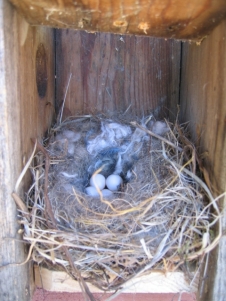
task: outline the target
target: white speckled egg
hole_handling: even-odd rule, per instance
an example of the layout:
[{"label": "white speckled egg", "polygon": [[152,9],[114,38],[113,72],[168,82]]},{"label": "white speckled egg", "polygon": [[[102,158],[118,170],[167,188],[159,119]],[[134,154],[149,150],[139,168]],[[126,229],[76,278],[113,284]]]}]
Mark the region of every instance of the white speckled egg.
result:
[{"label": "white speckled egg", "polygon": [[91,186],[85,188],[85,193],[90,196],[93,197],[99,197],[99,194],[95,187]]},{"label": "white speckled egg", "polygon": [[105,177],[101,174],[95,174],[91,177],[90,182],[90,184],[91,186],[99,188],[101,190],[105,187],[106,183]]},{"label": "white speckled egg", "polygon": [[102,192],[102,196],[105,198],[109,198],[113,196],[113,192],[108,189],[104,189],[100,192]]},{"label": "white speckled egg", "polygon": [[115,175],[113,174],[109,176],[108,177],[106,180],[106,185],[109,190],[114,191],[118,191],[120,187],[123,182],[122,178],[118,175]]}]

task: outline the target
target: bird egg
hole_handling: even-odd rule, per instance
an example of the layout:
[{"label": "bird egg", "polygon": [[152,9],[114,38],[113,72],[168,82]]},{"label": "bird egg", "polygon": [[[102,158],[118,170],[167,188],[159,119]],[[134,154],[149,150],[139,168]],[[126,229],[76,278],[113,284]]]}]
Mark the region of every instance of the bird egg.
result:
[{"label": "bird egg", "polygon": [[102,192],[102,196],[105,198],[108,198],[113,196],[113,192],[111,190],[107,189],[103,189],[101,192]]},{"label": "bird egg", "polygon": [[95,187],[91,186],[85,188],[85,193],[90,196],[93,197],[99,197],[99,194]]},{"label": "bird egg", "polygon": [[90,185],[96,188],[99,188],[101,190],[105,187],[106,183],[105,177],[101,174],[95,174],[91,177],[90,181]]},{"label": "bird egg", "polygon": [[118,191],[120,187],[123,182],[122,178],[118,175],[115,175],[113,174],[109,176],[108,177],[106,180],[106,185],[109,190],[114,191]]}]

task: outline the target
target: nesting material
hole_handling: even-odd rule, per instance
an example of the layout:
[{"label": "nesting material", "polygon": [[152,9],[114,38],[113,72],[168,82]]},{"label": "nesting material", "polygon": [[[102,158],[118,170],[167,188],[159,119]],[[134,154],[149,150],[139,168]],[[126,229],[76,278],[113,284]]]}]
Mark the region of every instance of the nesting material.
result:
[{"label": "nesting material", "polygon": [[[34,181],[26,197],[27,214],[23,209],[24,239],[31,244],[32,260],[57,269],[64,269],[73,277],[81,281],[85,280],[106,291],[117,290],[130,279],[155,269],[166,271],[182,270],[184,263],[197,262],[217,245],[221,235],[220,212],[217,203],[218,199],[214,199],[208,187],[200,177],[201,169],[195,148],[187,138],[182,127],[149,118],[138,121],[117,119],[112,120],[99,116],[85,116],[67,120],[53,128],[49,136],[45,141],[45,148],[38,144],[39,151],[34,157],[30,167]],[[219,232],[214,232],[216,224],[219,224]]]}]

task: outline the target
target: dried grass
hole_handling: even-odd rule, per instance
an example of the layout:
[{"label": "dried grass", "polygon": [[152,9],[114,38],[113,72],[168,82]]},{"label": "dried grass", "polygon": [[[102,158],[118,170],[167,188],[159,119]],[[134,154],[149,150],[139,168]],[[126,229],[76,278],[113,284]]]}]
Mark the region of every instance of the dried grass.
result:
[{"label": "dried grass", "polygon": [[[221,236],[221,214],[218,203],[222,196],[214,198],[210,190],[200,176],[202,167],[195,148],[191,142],[187,139],[183,128],[177,124],[170,126],[170,130],[165,138],[159,136],[144,128],[151,138],[151,148],[146,155],[139,160],[136,167],[137,173],[130,182],[124,185],[123,189],[110,200],[104,199],[100,192],[100,198],[92,199],[74,188],[72,194],[65,196],[60,190],[53,198],[50,192],[56,189],[51,181],[54,181],[53,170],[64,163],[64,154],[57,158],[50,155],[49,148],[45,148],[37,142],[38,153],[32,156],[15,187],[18,189],[20,182],[29,165],[34,179],[29,191],[22,207],[15,190],[14,197],[21,210],[21,222],[24,226],[24,240],[31,245],[29,256],[39,264],[44,264],[55,269],[65,269],[71,276],[80,281],[82,288],[87,292],[85,282],[90,282],[105,291],[118,289],[129,280],[153,269],[168,270],[172,271],[182,268],[183,264],[192,261],[198,261],[218,244]],[[53,130],[57,131],[78,121],[75,119],[66,121]],[[137,122],[132,122],[133,127],[140,127]]]}]

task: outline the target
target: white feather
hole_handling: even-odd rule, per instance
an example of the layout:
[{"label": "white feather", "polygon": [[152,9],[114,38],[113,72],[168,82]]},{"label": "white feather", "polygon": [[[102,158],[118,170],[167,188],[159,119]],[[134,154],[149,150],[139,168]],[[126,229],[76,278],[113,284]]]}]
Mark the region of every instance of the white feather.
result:
[{"label": "white feather", "polygon": [[66,172],[61,172],[62,175],[67,178],[74,178],[78,176],[78,174],[74,173],[76,174],[69,174]]},{"label": "white feather", "polygon": [[118,175],[122,172],[122,159],[121,154],[119,154],[117,162],[115,168],[115,172],[114,170],[113,174]]},{"label": "white feather", "polygon": [[115,123],[106,123],[102,122],[101,125],[101,134],[100,134],[93,139],[88,141],[87,151],[92,155],[96,156],[100,151],[106,148],[120,146],[121,140],[131,134],[131,130],[129,126],[125,126]]},{"label": "white feather", "polygon": [[81,134],[70,130],[64,130],[62,133],[63,136],[72,142],[76,142],[77,141],[81,138]]},{"label": "white feather", "polygon": [[158,135],[162,136],[169,131],[168,125],[165,122],[161,121],[152,121],[151,126],[151,128],[152,132]]},{"label": "white feather", "polygon": [[114,136],[115,134],[116,139],[121,139],[126,137],[132,133],[130,132],[132,132],[130,127],[129,126],[121,125],[117,123],[112,123],[108,124],[108,127],[114,131]]}]

